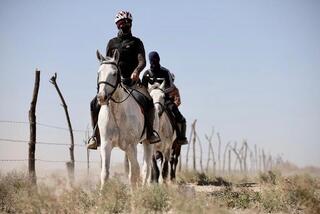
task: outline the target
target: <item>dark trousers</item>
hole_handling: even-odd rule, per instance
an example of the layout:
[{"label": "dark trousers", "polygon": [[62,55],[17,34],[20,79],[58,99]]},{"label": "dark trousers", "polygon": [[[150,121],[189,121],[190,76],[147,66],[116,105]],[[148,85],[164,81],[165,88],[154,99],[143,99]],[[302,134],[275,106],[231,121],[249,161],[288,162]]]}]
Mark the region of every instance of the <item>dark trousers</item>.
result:
[{"label": "dark trousers", "polygon": [[94,130],[93,136],[95,136],[97,141],[98,147],[100,144],[100,137],[98,125],[97,126],[98,121],[98,117],[101,106],[98,103],[97,97],[95,96],[91,102],[90,104],[91,122],[92,126]]}]

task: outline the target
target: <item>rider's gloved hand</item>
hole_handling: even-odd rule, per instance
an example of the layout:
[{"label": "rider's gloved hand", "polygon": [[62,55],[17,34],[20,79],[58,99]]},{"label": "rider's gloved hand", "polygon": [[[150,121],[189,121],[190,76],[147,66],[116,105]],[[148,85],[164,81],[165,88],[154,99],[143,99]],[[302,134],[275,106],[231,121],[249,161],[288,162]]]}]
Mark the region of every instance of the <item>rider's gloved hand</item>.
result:
[{"label": "rider's gloved hand", "polygon": [[134,71],[131,75],[131,79],[135,82],[139,80],[139,76],[138,72]]}]

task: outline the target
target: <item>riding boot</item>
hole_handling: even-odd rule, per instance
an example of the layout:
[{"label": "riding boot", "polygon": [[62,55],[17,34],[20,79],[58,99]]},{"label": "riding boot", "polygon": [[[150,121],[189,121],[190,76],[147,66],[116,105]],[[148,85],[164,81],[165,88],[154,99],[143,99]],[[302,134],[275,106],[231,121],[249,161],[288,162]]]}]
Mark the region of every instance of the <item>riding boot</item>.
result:
[{"label": "riding boot", "polygon": [[100,145],[100,135],[98,125],[97,126],[98,120],[98,116],[100,108],[100,107],[97,102],[95,97],[95,99],[91,102],[91,122],[93,129],[93,133],[91,137],[89,139],[87,144],[87,148],[90,149],[96,150]]},{"label": "riding boot", "polygon": [[188,141],[186,137],[186,121],[184,120],[185,121],[178,122],[177,125],[178,129],[177,136],[177,142],[179,145],[183,145],[188,144]]},{"label": "riding boot", "polygon": [[171,103],[170,108],[172,112],[174,115],[176,121],[177,127],[177,142],[179,145],[183,145],[188,144],[188,142],[186,136],[186,120],[179,110],[177,106],[173,103]]},{"label": "riding boot", "polygon": [[146,128],[147,140],[149,140],[150,144],[153,144],[161,141],[160,137],[156,134],[155,133],[153,128],[154,118],[155,111],[154,107],[149,107],[146,112]]}]

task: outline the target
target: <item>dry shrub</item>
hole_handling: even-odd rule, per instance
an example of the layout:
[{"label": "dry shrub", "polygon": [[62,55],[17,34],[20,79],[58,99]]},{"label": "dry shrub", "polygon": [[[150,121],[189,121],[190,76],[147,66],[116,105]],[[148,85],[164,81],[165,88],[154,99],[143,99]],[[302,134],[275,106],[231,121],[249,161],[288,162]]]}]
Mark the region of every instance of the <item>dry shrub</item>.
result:
[{"label": "dry shrub", "polygon": [[170,198],[171,204],[172,210],[171,208],[172,213],[191,213],[189,214],[198,213],[229,213],[226,209],[222,207],[218,207],[218,206],[215,200],[213,200],[213,197],[209,196],[205,193],[196,193],[193,187],[184,186],[180,186],[176,187],[172,186],[170,188]]},{"label": "dry shrub", "polygon": [[285,199],[285,193],[280,189],[270,185],[262,191],[261,196],[261,203],[260,205],[262,210],[268,213],[272,213],[277,212],[284,211],[286,210]]},{"label": "dry shrub", "polygon": [[286,202],[289,206],[289,210],[303,209],[310,213],[320,213],[320,199],[319,194],[320,188],[320,184],[319,180],[308,175],[304,175],[302,176],[294,176],[284,180],[283,184],[283,188],[287,194],[286,195]]},{"label": "dry shrub", "polygon": [[178,174],[177,179],[177,183],[180,184],[193,183],[197,183],[198,179],[198,173],[195,171],[190,171],[186,170],[188,171],[183,171]]},{"label": "dry shrub", "polygon": [[[35,188],[29,181],[28,177],[23,173],[19,173],[14,171],[9,173],[6,175],[0,175],[0,211],[7,213],[21,213],[29,211],[29,207],[21,208],[21,203],[27,202],[27,198],[36,194],[37,192]],[[29,201],[33,204],[33,199]]]},{"label": "dry shrub", "polygon": [[[279,175],[266,174],[261,177],[262,181],[261,192],[255,192],[247,188],[239,188],[227,187],[219,191],[207,192],[199,192],[195,191],[194,185],[152,185],[148,187],[140,187],[132,192],[128,186],[117,180],[112,179],[105,183],[105,188],[100,192],[99,186],[78,184],[79,186],[68,187],[61,177],[54,181],[51,176],[45,179],[46,183],[42,182],[38,182],[37,188],[30,183],[27,175],[23,173],[12,172],[5,175],[0,173],[0,213],[140,213],[223,213],[231,209],[243,209],[247,212],[258,209],[261,212],[278,212],[295,213],[299,212],[310,213],[320,213],[320,183],[319,178],[315,178],[307,175],[292,176],[287,178],[280,177]],[[210,183],[213,179],[205,174],[189,173],[184,173],[182,178],[186,181],[193,181],[193,183]]]},{"label": "dry shrub", "polygon": [[166,187],[159,185],[152,185],[149,187],[142,187],[138,189],[134,192],[133,201],[135,209],[136,210],[140,210],[138,211],[144,213],[157,212],[166,212],[170,210],[170,199],[168,190]]},{"label": "dry shrub", "polygon": [[279,180],[281,177],[281,173],[277,171],[270,171],[266,172],[261,172],[259,175],[259,181],[263,184],[269,184],[276,185],[279,181]]},{"label": "dry shrub", "polygon": [[255,208],[260,201],[261,199],[260,193],[254,191],[247,188],[241,188],[238,190],[233,190],[231,189],[233,188],[227,187],[223,190],[214,192],[210,195],[214,198],[215,202],[221,206],[236,209],[242,209]]},{"label": "dry shrub", "polygon": [[201,173],[193,171],[183,171],[181,174],[180,172],[177,180],[179,185],[180,184],[186,184],[191,183],[196,184],[202,186],[208,185],[221,186],[230,186],[233,184],[221,177],[216,177],[212,175],[210,175],[206,173]]},{"label": "dry shrub", "polygon": [[307,213],[320,213],[320,186],[319,179],[310,177],[309,175],[298,175],[285,178],[281,178],[276,186],[266,186],[262,192],[262,199],[261,201],[262,209],[267,212],[280,212],[280,211],[292,213],[298,212],[302,210]]},{"label": "dry shrub", "polygon": [[[0,175],[0,211],[6,213],[87,213],[93,209],[93,198],[92,194],[87,193],[80,188],[73,187],[69,190],[64,187],[66,186],[56,186],[55,188],[49,187],[45,184],[40,182],[35,186],[30,183],[27,175],[23,173],[11,172],[4,176]],[[59,189],[59,195],[57,193]]]},{"label": "dry shrub", "polygon": [[115,179],[111,179],[106,182],[104,187],[98,200],[97,201],[98,213],[126,213],[130,212],[131,199],[131,195],[130,190],[128,186]]}]

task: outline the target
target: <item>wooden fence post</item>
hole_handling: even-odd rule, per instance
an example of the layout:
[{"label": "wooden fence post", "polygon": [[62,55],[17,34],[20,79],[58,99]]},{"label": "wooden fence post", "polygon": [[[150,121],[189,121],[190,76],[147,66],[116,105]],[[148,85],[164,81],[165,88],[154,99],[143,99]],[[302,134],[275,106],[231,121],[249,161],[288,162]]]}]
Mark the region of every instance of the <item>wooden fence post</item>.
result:
[{"label": "wooden fence post", "polygon": [[36,69],[35,74],[35,81],[32,99],[29,112],[30,133],[29,147],[28,160],[28,165],[29,177],[32,183],[36,185],[36,178],[35,163],[35,159],[36,139],[36,113],[35,115],[39,88],[40,82],[40,70]]},{"label": "wooden fence post", "polygon": [[[88,148],[87,149],[87,153],[86,151],[87,155],[87,176],[89,176],[90,166],[90,152]],[[88,138],[89,140],[89,126],[87,126],[85,133],[85,139],[83,141],[86,146],[87,143]]]},{"label": "wooden fence post", "polygon": [[230,176],[231,173],[231,147],[228,151],[228,172]]},{"label": "wooden fence post", "polygon": [[247,158],[248,146],[247,141],[244,141],[244,151],[243,160],[243,164],[244,172],[247,173]]},{"label": "wooden fence post", "polygon": [[223,173],[225,172],[225,168],[226,158],[226,153],[230,144],[230,142],[228,142],[225,147],[223,157],[223,165],[222,169]]},{"label": "wooden fence post", "polygon": [[213,169],[212,167],[213,174],[215,174],[215,157],[212,144],[212,140],[214,135],[214,129],[212,128],[211,134],[209,138],[206,134],[205,137],[208,142],[208,158],[207,162],[206,171],[209,172],[209,165],[211,158],[212,155],[212,159],[213,167],[212,165]]},{"label": "wooden fence post", "polygon": [[266,156],[263,148],[262,150],[262,154],[263,168],[264,173],[267,169],[266,168]]},{"label": "wooden fence post", "polygon": [[218,141],[218,161],[219,171],[221,171],[221,137],[219,132],[217,133]]},{"label": "wooden fence post", "polygon": [[255,154],[254,155],[255,166],[255,170],[257,173],[258,169],[258,157],[257,146],[255,143],[254,148],[255,152],[254,150]]},{"label": "wooden fence post", "polygon": [[186,170],[188,170],[189,153],[190,147],[191,142],[193,134],[196,121],[195,119],[194,121],[191,125],[191,129],[189,139],[188,148],[187,146],[186,161]]},{"label": "wooden fence post", "polygon": [[67,162],[66,164],[68,172],[69,177],[72,183],[74,182],[74,169],[75,165],[74,154],[74,141],[73,132],[69,115],[68,110],[66,103],[58,86],[56,82],[57,77],[57,73],[55,73],[55,75],[51,77],[50,81],[55,87],[62,102],[62,103],[66,116],[69,129],[71,142],[69,149],[70,157],[70,162]]},{"label": "wooden fence post", "polygon": [[196,131],[195,129],[194,133],[197,138],[198,142],[199,142],[200,154],[200,160],[199,160],[201,172],[205,171],[203,169],[203,161],[202,163],[203,158],[203,154],[202,145],[200,144],[202,144],[200,139],[196,132]]},{"label": "wooden fence post", "polygon": [[211,151],[212,157],[212,169],[214,176],[216,173],[216,164],[214,152],[212,144],[210,144],[209,151]]},{"label": "wooden fence post", "polygon": [[196,120],[195,120],[193,128],[193,170],[196,171],[196,153],[195,149],[196,143],[195,145],[196,141],[196,134],[195,130]]}]

